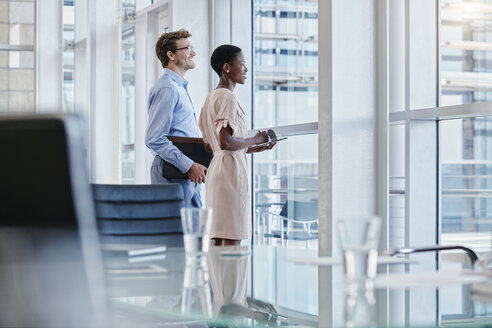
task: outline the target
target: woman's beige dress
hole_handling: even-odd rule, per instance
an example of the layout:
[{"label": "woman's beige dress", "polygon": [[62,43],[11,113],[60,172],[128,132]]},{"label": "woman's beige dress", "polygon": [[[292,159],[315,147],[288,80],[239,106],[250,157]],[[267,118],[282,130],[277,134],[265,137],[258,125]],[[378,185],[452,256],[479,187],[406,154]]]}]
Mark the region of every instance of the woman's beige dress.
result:
[{"label": "woman's beige dress", "polygon": [[237,101],[233,92],[224,88],[219,88],[208,94],[200,115],[199,125],[205,142],[211,146],[214,155],[206,175],[206,206],[213,209],[213,219],[211,229],[210,238],[221,238],[238,240],[251,238],[250,198],[248,187],[247,161],[246,154],[247,148],[235,151],[221,150],[219,135],[222,128],[229,126],[233,131],[233,137],[244,138],[248,137],[247,132],[247,122],[245,114]]}]

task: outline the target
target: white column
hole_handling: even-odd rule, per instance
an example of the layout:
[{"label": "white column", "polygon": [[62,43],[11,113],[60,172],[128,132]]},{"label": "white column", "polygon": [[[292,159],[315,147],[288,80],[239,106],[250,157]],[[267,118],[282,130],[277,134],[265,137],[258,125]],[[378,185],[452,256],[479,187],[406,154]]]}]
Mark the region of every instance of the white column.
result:
[{"label": "white column", "polygon": [[88,51],[90,55],[90,72],[89,76],[90,94],[90,137],[89,150],[91,158],[91,183],[116,183],[120,182],[121,160],[120,126],[121,64],[121,0],[98,1],[94,0],[89,0],[89,24]]},{"label": "white column", "polygon": [[[378,185],[378,213],[382,220],[380,244],[379,249],[382,250],[388,249],[389,239],[389,127],[388,123],[389,113],[389,64],[390,60],[389,53],[389,34],[390,30],[389,21],[389,0],[377,0],[377,28],[378,38],[377,43],[378,87],[378,126],[377,130],[378,138],[378,177],[377,181]],[[388,325],[389,318],[388,311],[388,293],[381,293],[377,295],[378,309],[378,322],[381,325]]]},{"label": "white column", "polygon": [[186,72],[185,79],[189,81],[189,91],[198,120],[201,109],[209,92],[209,78],[211,73],[209,43],[209,24],[208,17],[209,6],[207,1],[199,0],[191,0],[183,1],[175,0],[168,3],[172,4],[169,9],[172,13],[171,30],[175,31],[183,28],[189,31],[192,35],[190,41],[195,48],[197,54],[194,58],[195,68]]},{"label": "white column", "polygon": [[148,182],[149,178],[145,159],[146,155],[145,136],[145,130],[147,123],[147,92],[148,92],[145,81],[146,76],[145,71],[146,59],[146,25],[147,19],[146,15],[137,15],[135,25],[135,110],[135,184],[144,184]]},{"label": "white column", "polygon": [[[149,91],[152,86],[159,77],[162,70],[155,53],[155,44],[160,34],[159,27],[159,16],[164,13],[154,12],[144,12],[137,14],[135,35],[136,39],[135,63],[136,61],[135,84],[136,110],[135,125],[135,183],[140,184],[150,184],[150,168],[153,157],[150,151],[145,144],[145,132],[147,124],[147,99]],[[163,7],[167,15],[167,6]]]},{"label": "white column", "polygon": [[[388,34],[389,73],[388,71],[389,112],[396,112],[405,110],[405,51],[406,47],[405,34],[405,0],[388,0],[388,23],[389,27]],[[388,248],[397,248],[404,247],[405,243],[405,196],[395,195],[390,198],[391,206],[389,217],[387,233],[388,240],[386,244]],[[405,177],[405,124],[390,127],[389,154],[389,166],[388,170],[391,177]],[[389,326],[405,326],[405,292],[401,290],[392,290],[387,292],[387,322]],[[393,179],[390,188],[395,189],[399,188],[404,189],[404,181]],[[388,267],[388,271],[393,272],[403,273],[405,267],[401,266]]]},{"label": "white column", "polygon": [[[214,27],[213,32],[214,42],[212,48],[211,46],[209,57],[215,49],[215,48],[223,44],[232,44],[231,35],[231,0],[214,0],[214,4],[213,23]],[[212,70],[212,75],[211,80],[213,80],[211,90],[215,88],[219,81],[217,74]],[[250,74],[250,75],[252,79],[252,74]]]},{"label": "white column", "polygon": [[74,4],[75,21],[74,24],[74,81],[74,109],[75,113],[85,118],[88,116],[88,107],[87,78],[89,70],[86,59],[87,57],[87,49],[86,45],[87,39],[87,22],[88,18],[87,13],[88,5],[87,0],[77,0]]},{"label": "white column", "polygon": [[[377,1],[355,0],[351,1],[319,1],[319,113],[319,215],[320,225],[319,254],[339,256],[340,252],[335,227],[336,219],[345,216],[367,216],[379,214],[378,201],[378,124],[378,63],[377,54],[378,40]],[[319,270],[319,326],[336,326],[343,325],[343,313],[342,309],[343,289],[339,288],[343,281],[342,267],[336,267],[329,272],[325,270]]]},{"label": "white column", "polygon": [[63,72],[62,67],[63,63],[62,14],[63,1],[37,0],[37,50],[37,81],[36,85],[37,101],[37,107],[36,112],[41,113],[62,112],[63,76]]},{"label": "white column", "polygon": [[74,89],[74,113],[80,116],[84,120],[85,132],[85,140],[84,144],[89,180],[91,175],[90,154],[88,151],[88,143],[90,139],[90,127],[88,123],[90,118],[89,111],[89,104],[90,102],[88,90],[88,77],[90,70],[90,61],[87,60],[88,56],[87,41],[88,5],[87,0],[77,0],[74,4],[74,12],[75,16],[74,25],[74,73],[73,77]]},{"label": "white column", "polygon": [[[436,121],[416,121],[412,120],[407,127],[408,131],[406,166],[407,178],[407,222],[406,229],[408,246],[432,245],[436,243],[437,225],[437,138]],[[408,68],[407,89],[407,110],[426,108],[437,106],[437,21],[436,1],[420,0],[408,0],[407,7],[410,27],[407,54]],[[437,308],[435,291],[422,291],[409,291],[408,296],[407,322],[410,326],[425,325],[435,322]],[[415,257],[420,264],[410,266],[410,271],[432,271],[435,266],[435,253],[431,253]]]},{"label": "white column", "polygon": [[[333,129],[332,125],[333,113],[333,74],[332,70],[333,66],[333,19],[332,0],[328,1],[319,1],[318,6],[318,82],[318,176],[319,180],[318,197],[319,236],[318,247],[319,256],[331,256],[333,252],[333,226],[332,222],[333,200],[332,196],[333,190],[332,176],[333,172],[332,158],[333,150]],[[319,327],[333,327],[333,308],[332,267],[321,268],[321,266],[318,270],[318,299]]]},{"label": "white column", "polygon": [[235,92],[239,102],[245,111],[251,123],[252,105],[253,68],[252,55],[252,33],[244,31],[252,31],[253,26],[252,25],[251,8],[252,4],[248,1],[236,0],[232,0],[231,3],[232,10],[231,11],[231,35],[231,43],[241,48],[245,58],[249,70],[247,79],[245,85],[236,87]]}]

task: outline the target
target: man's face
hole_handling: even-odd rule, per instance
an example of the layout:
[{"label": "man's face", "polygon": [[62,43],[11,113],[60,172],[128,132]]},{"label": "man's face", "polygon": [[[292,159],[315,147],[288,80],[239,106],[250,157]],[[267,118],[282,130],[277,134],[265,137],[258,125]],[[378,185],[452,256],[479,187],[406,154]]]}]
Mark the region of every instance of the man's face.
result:
[{"label": "man's face", "polygon": [[176,41],[176,49],[179,49],[173,52],[175,65],[183,69],[183,70],[194,69],[195,65],[193,58],[196,54],[194,50],[186,47],[190,47],[191,45],[190,41],[186,38],[183,38]]}]

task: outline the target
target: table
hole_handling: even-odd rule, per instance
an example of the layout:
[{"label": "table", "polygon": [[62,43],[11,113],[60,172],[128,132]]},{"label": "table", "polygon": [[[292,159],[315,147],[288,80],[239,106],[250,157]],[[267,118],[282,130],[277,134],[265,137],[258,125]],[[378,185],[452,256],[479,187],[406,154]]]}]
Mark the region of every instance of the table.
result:
[{"label": "table", "polygon": [[[470,324],[492,325],[492,276],[469,273],[468,280],[460,278],[458,274],[436,273],[411,273],[421,284],[412,284],[408,276],[399,276],[395,283],[394,274],[402,275],[409,264],[381,265],[379,269],[381,276],[380,283],[374,294],[375,303],[368,302],[362,293],[356,299],[356,306],[347,311],[351,306],[345,292],[341,265],[325,266],[316,264],[317,250],[262,246],[252,247],[212,247],[208,260],[207,270],[186,266],[184,252],[182,248],[170,248],[162,253],[140,258],[128,256],[126,251],[106,251],[104,255],[108,292],[113,310],[126,320],[133,320],[153,326],[165,322],[183,323],[192,321],[194,325],[250,326],[257,325],[347,326],[354,317],[355,325],[364,323],[360,318],[367,318],[377,326],[434,326],[438,324],[452,324],[463,326]],[[209,319],[205,314],[210,310],[213,315]],[[401,279],[407,281],[407,285],[398,283]]]}]

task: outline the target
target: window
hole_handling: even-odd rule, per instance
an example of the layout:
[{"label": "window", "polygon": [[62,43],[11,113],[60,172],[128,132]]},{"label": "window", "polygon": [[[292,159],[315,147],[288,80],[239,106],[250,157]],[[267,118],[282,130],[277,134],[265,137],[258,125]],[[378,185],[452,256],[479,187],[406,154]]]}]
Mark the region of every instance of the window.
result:
[{"label": "window", "polygon": [[135,0],[123,0],[122,5],[123,14],[122,29],[122,94],[121,105],[122,103],[121,130],[122,172],[121,183],[135,183]]},{"label": "window", "polygon": [[492,141],[492,123],[489,118],[480,117],[472,119],[464,119],[441,121],[441,147],[442,211],[441,238],[443,244],[461,244],[465,243],[477,251],[489,252],[492,244]]},{"label": "window", "polygon": [[13,112],[34,112],[35,108],[35,9],[35,0],[31,1],[0,1],[0,111]]},{"label": "window", "polygon": [[74,112],[74,39],[75,41],[74,29],[75,17],[73,0],[65,0],[63,7],[63,80],[63,112]]},{"label": "window", "polygon": [[[288,136],[288,140],[279,142],[273,150],[253,155],[254,175],[253,179],[255,215],[255,233],[256,242],[278,245],[281,241],[281,231],[285,228],[285,240],[284,245],[298,247],[317,247],[318,153],[317,119],[318,107],[317,62],[318,58],[317,45],[317,1],[269,1],[255,0],[254,5],[254,98],[253,129],[273,128],[279,134]],[[281,212],[291,218],[316,221],[309,224],[291,223],[280,218]]]},{"label": "window", "polygon": [[[492,192],[491,176],[492,160],[491,138],[492,134],[492,119],[488,117],[471,117],[441,122],[440,138],[441,152],[441,182],[442,186],[441,199],[442,208],[441,221],[442,243],[457,244],[466,244],[477,250],[490,252],[492,241],[492,203],[490,199]],[[492,1],[441,1],[441,92],[442,105],[458,105],[492,101],[492,48],[490,22],[492,18]],[[463,115],[468,107],[463,106]]]}]

